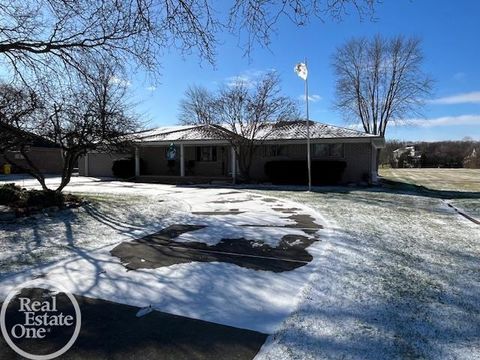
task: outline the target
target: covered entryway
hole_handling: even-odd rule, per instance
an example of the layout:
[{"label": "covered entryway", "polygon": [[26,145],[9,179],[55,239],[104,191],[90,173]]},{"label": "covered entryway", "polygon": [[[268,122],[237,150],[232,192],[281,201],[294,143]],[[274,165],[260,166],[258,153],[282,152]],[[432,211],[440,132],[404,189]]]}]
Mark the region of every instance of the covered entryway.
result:
[{"label": "covered entryway", "polygon": [[[236,167],[231,165],[237,162],[234,150],[230,146],[223,144],[198,144],[172,143],[168,144],[150,144],[146,143],[137,145],[135,152],[136,174],[137,179],[144,181],[163,181],[174,183],[179,181],[192,182],[209,182],[212,180],[232,181],[236,174]],[[177,179],[181,177],[184,179]]]}]

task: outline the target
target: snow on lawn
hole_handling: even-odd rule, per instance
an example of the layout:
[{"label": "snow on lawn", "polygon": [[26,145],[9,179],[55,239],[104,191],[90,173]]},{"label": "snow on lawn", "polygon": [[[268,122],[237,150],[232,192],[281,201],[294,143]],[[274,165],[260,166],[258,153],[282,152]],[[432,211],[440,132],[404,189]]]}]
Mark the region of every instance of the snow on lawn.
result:
[{"label": "snow on lawn", "polygon": [[[151,184],[140,184],[84,178],[76,178],[65,190],[83,194],[92,201],[89,205],[72,212],[64,211],[53,216],[27,220],[0,227],[1,267],[3,274],[0,284],[0,297],[4,297],[14,285],[38,276],[60,283],[67,289],[76,294],[142,307],[150,305],[157,310],[227,325],[269,333],[276,331],[284,319],[295,309],[299,294],[319,265],[316,260],[326,243],[329,232],[320,230],[318,234],[323,241],[316,242],[307,249],[314,257],[313,261],[295,270],[278,273],[258,271],[220,262],[203,263],[193,262],[158,268],[128,271],[118,258],[112,256],[109,251],[120,242],[154,232],[172,224],[192,224],[207,225],[203,229],[183,234],[174,240],[183,241],[195,240],[215,244],[223,238],[243,238],[265,242],[275,246],[284,234],[299,234],[311,237],[298,228],[285,228],[296,224],[289,217],[294,207],[297,214],[310,215],[319,224],[325,224],[323,218],[316,212],[295,203],[240,191],[220,189],[203,189]],[[38,187],[33,180],[19,180],[27,187]],[[206,215],[202,212],[220,212],[214,215]],[[59,179],[48,179],[51,184]]]},{"label": "snow on lawn", "polygon": [[311,207],[326,215],[334,231],[328,245],[318,259],[320,266],[302,293],[298,309],[284,323],[281,330],[268,339],[257,359],[319,359],[323,358],[364,359],[420,358],[431,359],[480,359],[480,227],[460,216],[440,200],[416,195],[364,190],[334,189],[330,191],[308,194],[301,192],[276,192],[268,191],[268,195],[294,200]]},{"label": "snow on lawn", "polygon": [[447,200],[449,201],[447,202],[454,206],[459,210],[463,212],[472,217],[480,222],[480,198],[463,198],[459,199]]},{"label": "snow on lawn", "polygon": [[25,218],[15,223],[0,223],[0,276],[3,277],[9,272],[19,271],[59,260],[68,256],[76,255],[78,251],[87,251],[115,244],[121,241],[139,237],[158,230],[166,224],[166,220],[171,214],[171,204],[158,201],[154,198],[142,197],[96,196],[86,195],[89,204],[76,209],[64,210],[52,215],[40,214],[33,217]]}]

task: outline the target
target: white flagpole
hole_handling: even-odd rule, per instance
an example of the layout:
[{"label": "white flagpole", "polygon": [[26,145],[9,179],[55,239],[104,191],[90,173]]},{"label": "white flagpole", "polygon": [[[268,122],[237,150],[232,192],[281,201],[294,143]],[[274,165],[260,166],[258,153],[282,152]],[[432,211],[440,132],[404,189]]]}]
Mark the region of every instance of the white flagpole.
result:
[{"label": "white flagpole", "polygon": [[[308,190],[310,193],[312,187],[311,180],[311,149],[310,142],[309,109],[308,87],[308,76],[305,80],[305,90],[306,112],[306,119],[307,141],[307,157],[308,179]],[[305,66],[307,66],[307,60],[305,57]]]}]

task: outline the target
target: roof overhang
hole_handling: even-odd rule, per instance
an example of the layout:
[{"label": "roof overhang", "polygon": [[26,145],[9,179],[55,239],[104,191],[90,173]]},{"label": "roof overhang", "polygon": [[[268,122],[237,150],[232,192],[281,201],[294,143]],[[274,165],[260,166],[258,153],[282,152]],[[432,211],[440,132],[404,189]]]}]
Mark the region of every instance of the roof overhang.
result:
[{"label": "roof overhang", "polygon": [[[137,141],[133,143],[137,146],[145,147],[154,146],[167,146],[173,143],[176,144],[182,144],[188,146],[222,145],[227,146],[231,145],[230,141],[223,139],[209,139],[205,140],[182,140],[160,141],[149,141],[147,142]],[[385,141],[383,137],[375,137],[361,137],[339,138],[314,138],[310,139],[311,144],[320,143],[371,143],[376,148],[381,148],[385,147]],[[285,144],[305,144],[308,139],[275,139],[273,140],[259,140],[255,142],[260,145],[265,144],[280,145]]]},{"label": "roof overhang", "polygon": [[371,138],[372,140],[372,144],[376,149],[380,149],[385,148],[385,141],[384,137],[380,137]]}]

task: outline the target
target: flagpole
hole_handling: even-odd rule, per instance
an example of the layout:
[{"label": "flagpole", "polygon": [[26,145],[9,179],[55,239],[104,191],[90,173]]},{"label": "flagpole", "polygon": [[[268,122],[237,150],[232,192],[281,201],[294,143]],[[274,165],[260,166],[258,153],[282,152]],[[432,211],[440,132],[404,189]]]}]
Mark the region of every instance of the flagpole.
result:
[{"label": "flagpole", "polygon": [[[308,190],[310,193],[312,184],[311,183],[311,155],[310,136],[309,115],[309,108],[308,87],[308,76],[305,80],[305,90],[306,112],[306,120],[307,142],[307,157],[308,179]],[[305,57],[305,66],[307,66],[307,60]]]}]

